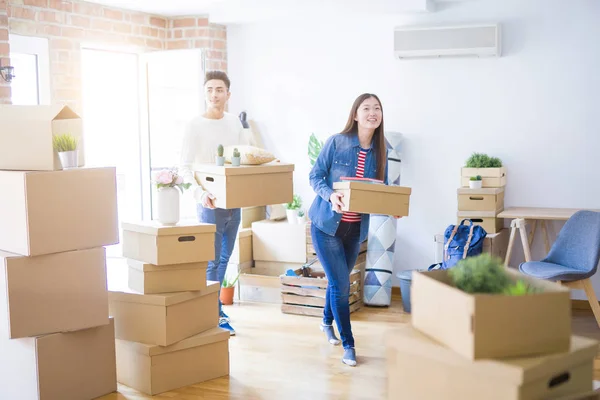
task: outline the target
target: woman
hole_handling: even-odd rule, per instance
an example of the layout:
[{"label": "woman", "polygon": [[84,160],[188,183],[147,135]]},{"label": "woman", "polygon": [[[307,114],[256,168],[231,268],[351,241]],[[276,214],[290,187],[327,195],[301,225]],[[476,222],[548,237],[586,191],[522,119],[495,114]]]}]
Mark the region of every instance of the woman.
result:
[{"label": "woman", "polygon": [[349,278],[358,256],[360,245],[367,237],[369,225],[369,215],[340,211],[344,200],[342,194],[333,192],[333,183],[340,181],[342,177],[361,177],[381,180],[387,185],[387,152],[384,134],[383,113],[380,100],[375,94],[364,93],[356,99],[351,109],[347,123],[343,131],[328,138],[310,174],[310,183],[317,195],[309,211],[309,217],[311,221],[311,234],[314,247],[328,279],[323,319],[320,328],[325,332],[330,343],[336,345],[340,343],[333,330],[333,319],[336,323],[344,350],[342,362],[351,366],[356,366],[356,355],[350,321],[349,298],[350,283]]}]

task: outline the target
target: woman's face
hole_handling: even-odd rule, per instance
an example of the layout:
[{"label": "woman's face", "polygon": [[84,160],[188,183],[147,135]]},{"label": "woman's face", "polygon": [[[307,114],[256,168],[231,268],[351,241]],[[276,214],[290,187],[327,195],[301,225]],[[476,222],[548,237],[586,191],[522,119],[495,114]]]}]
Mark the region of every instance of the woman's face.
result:
[{"label": "woman's face", "polygon": [[374,129],[378,128],[381,123],[383,116],[382,112],[381,107],[376,98],[370,97],[361,103],[357,110],[356,114],[355,119],[358,123],[359,127],[366,129]]}]

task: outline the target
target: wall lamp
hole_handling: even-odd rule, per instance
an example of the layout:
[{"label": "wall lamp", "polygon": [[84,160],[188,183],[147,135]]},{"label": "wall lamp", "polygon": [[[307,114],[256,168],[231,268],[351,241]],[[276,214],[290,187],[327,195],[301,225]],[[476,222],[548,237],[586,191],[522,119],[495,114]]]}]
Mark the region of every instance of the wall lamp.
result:
[{"label": "wall lamp", "polygon": [[5,81],[9,83],[10,83],[15,76],[14,73],[14,67],[12,66],[2,66],[1,59],[0,62],[0,77]]}]

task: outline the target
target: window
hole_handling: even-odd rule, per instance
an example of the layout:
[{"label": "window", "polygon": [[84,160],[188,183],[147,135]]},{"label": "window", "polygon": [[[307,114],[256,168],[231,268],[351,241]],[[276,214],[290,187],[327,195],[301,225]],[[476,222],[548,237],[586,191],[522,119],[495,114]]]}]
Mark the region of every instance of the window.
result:
[{"label": "window", "polygon": [[48,45],[48,40],[44,38],[20,36],[11,34],[9,37],[10,47],[10,54],[11,64],[14,68],[15,76],[11,83],[11,98],[12,104],[19,105],[31,105],[50,104],[50,79]]}]

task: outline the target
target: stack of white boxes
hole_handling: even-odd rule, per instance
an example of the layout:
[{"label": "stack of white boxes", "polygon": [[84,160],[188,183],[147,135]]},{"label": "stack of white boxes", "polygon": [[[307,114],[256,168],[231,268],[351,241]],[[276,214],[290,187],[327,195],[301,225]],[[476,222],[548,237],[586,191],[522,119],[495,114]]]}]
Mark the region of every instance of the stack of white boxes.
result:
[{"label": "stack of white boxes", "polygon": [[127,281],[110,282],[109,291],[110,314],[115,320],[117,371],[117,378],[119,382],[149,395],[153,395],[224,376],[229,375],[229,332],[218,327],[218,304],[219,282],[206,282],[206,270],[208,261],[214,258],[215,225],[183,221],[174,226],[165,226],[155,221],[123,223],[123,255],[127,260],[128,268]]},{"label": "stack of white boxes", "polygon": [[0,226],[0,392],[0,399],[92,399],[117,390],[115,351],[114,322],[109,318],[105,246],[118,243],[116,168],[85,168],[81,149],[78,168],[63,171],[52,145],[52,134],[64,133],[82,137],[82,121],[70,108],[58,106],[1,106],[0,111]]}]

